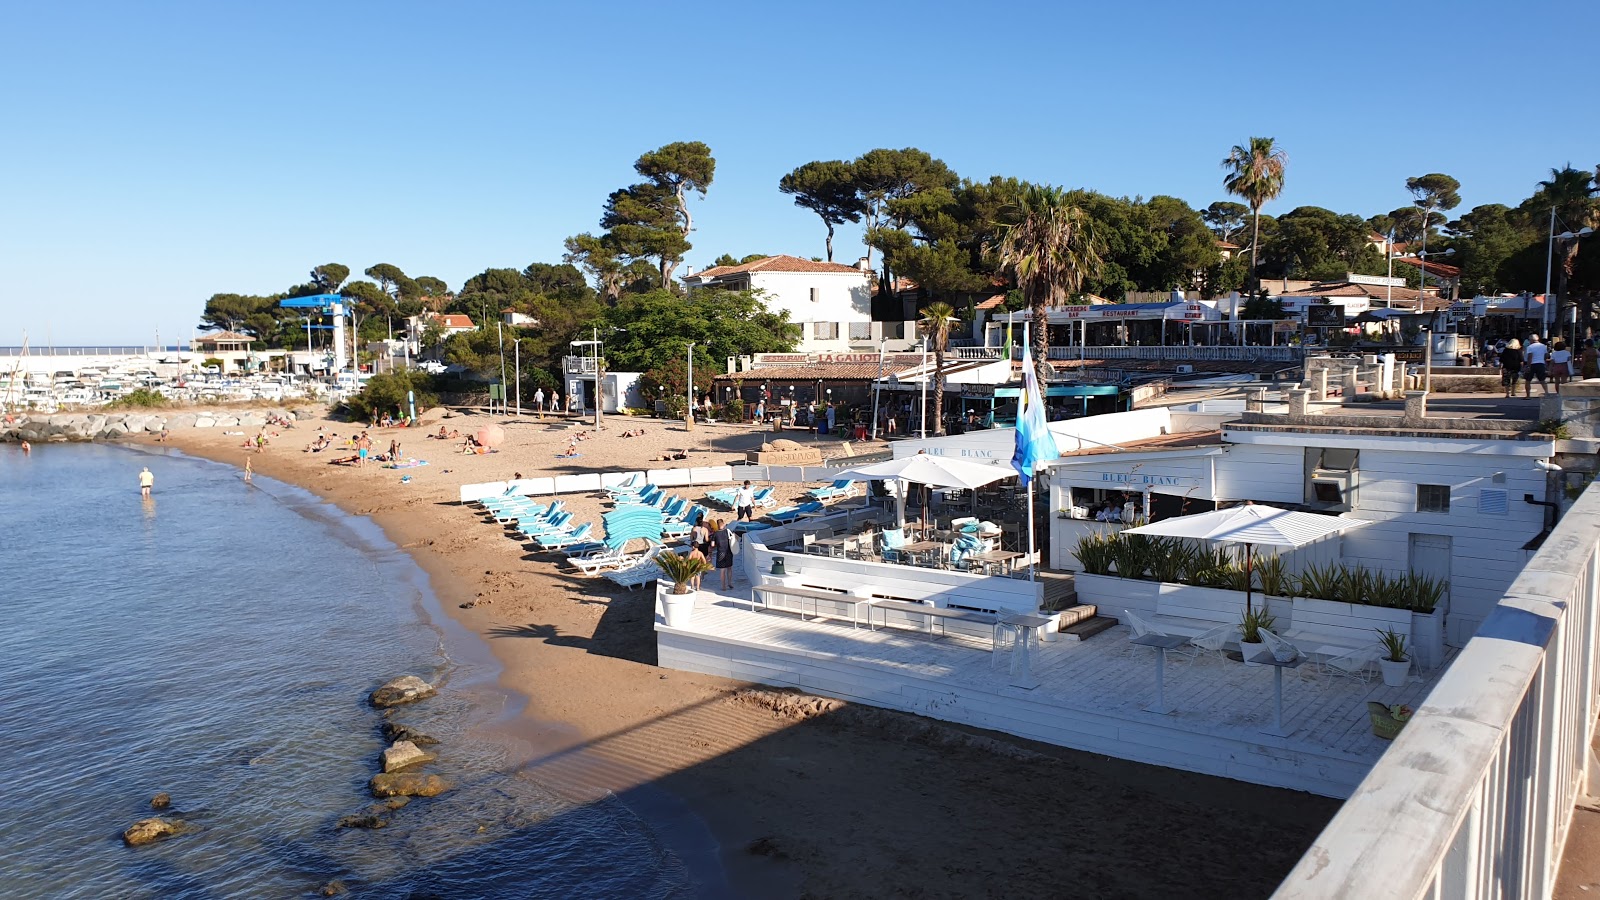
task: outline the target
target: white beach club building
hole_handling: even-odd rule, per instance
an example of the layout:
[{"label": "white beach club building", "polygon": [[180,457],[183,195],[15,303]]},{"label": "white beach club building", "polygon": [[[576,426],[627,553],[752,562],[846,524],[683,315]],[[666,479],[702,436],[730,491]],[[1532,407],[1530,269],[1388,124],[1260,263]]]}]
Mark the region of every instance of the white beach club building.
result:
[{"label": "white beach club building", "polygon": [[1333,562],[1396,575],[1413,572],[1446,581],[1443,632],[1449,646],[1464,646],[1530,558],[1548,527],[1545,502],[1553,441],[1536,440],[1474,420],[1430,420],[1408,428],[1373,416],[1332,417],[1323,425],[1274,423],[1275,416],[1211,413],[1202,405],[1172,415],[1188,418],[1191,425],[1212,414],[1224,419],[1211,434],[1192,434],[1192,446],[1142,448],[1136,441],[1122,453],[1096,447],[1066,454],[1050,468],[1052,527],[1048,551],[1052,568],[1081,570],[1074,551],[1082,535],[1119,526],[1094,521],[1092,511],[1108,501],[1141,517],[1165,518],[1247,501],[1345,515],[1372,523],[1296,552],[1290,568]]}]

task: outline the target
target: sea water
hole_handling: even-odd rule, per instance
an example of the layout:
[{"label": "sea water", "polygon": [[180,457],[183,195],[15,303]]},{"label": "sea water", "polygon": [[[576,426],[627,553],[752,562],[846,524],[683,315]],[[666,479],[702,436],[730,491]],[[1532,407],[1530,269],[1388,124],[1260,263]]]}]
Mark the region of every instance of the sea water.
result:
[{"label": "sea water", "polygon": [[[517,772],[510,748],[479,727],[506,709],[489,673],[472,670],[439,622],[424,573],[369,522],[345,516],[305,491],[259,476],[248,486],[234,468],[197,459],[99,445],[41,446],[25,457],[15,445],[0,444],[0,894],[13,898],[298,897],[340,879],[355,897],[678,897],[692,892],[684,867],[643,822],[614,800],[573,804]],[[382,830],[338,828],[337,821],[376,804],[366,788],[384,746],[367,692],[400,673],[442,684],[439,696],[391,715],[441,739],[434,771],[456,783],[449,793],[395,810]],[[126,847],[119,836],[130,823],[155,814],[181,819],[192,830],[145,847]],[[137,473],[147,464],[157,478],[152,498],[140,499]],[[149,801],[158,791],[171,794],[171,810],[154,812]]]}]

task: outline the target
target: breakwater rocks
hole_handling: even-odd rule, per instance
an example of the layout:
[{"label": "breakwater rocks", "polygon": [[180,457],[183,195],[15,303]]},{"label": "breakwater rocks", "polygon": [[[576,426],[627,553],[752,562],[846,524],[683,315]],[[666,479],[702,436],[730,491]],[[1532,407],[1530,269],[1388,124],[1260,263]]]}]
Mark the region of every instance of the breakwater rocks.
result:
[{"label": "breakwater rocks", "polygon": [[86,413],[61,413],[49,415],[15,414],[0,420],[0,442],[81,442],[125,439],[132,436],[193,428],[258,429],[282,420],[293,420],[294,412],[274,409],[267,411],[191,411],[154,413],[134,412]]}]

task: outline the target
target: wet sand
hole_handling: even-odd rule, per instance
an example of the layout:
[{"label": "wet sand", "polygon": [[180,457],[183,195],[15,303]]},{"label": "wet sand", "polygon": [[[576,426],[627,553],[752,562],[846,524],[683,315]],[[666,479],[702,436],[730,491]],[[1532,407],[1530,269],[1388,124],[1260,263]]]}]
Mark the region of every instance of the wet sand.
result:
[{"label": "wet sand", "polygon": [[[685,432],[681,423],[608,416],[604,432],[579,444],[579,458],[557,459],[581,425],[567,421],[434,412],[417,428],[372,431],[376,451],[400,439],[405,456],[429,460],[429,466],[402,470],[332,465],[353,423],[312,420],[275,435],[265,453],[246,453],[241,436],[200,429],[173,434],[171,444],[189,453],[242,466],[305,487],[353,514],[370,516],[429,572],[443,606],[463,627],[483,637],[504,667],[501,686],[527,699],[519,717],[498,727],[529,750],[522,772],[578,800],[614,793],[644,814],[680,856],[706,854],[698,822],[707,824],[734,897],[1263,897],[1272,891],[1338,807],[1337,801],[1122,761],[906,715],[656,667],[653,592],[621,589],[559,569],[556,556],[532,554],[502,528],[456,501],[460,484],[564,473],[727,463],[772,435],[730,425]],[[491,421],[503,423],[508,442],[497,454],[461,455],[456,441],[426,439],[441,424],[466,434]],[[302,453],[320,425],[340,438],[339,447],[320,453]],[[567,496],[579,522],[598,518],[598,498]],[[650,462],[674,450],[689,453],[687,461]]]}]

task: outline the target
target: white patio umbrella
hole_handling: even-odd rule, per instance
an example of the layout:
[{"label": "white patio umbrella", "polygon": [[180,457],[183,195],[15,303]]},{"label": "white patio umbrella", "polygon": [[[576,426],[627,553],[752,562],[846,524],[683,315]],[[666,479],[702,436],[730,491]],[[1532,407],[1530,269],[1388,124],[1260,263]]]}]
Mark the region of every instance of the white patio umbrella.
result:
[{"label": "white patio umbrella", "polygon": [[1319,514],[1291,511],[1264,505],[1249,504],[1187,516],[1173,518],[1126,530],[1122,533],[1244,543],[1246,551],[1247,611],[1251,609],[1253,549],[1256,544],[1284,547],[1301,547],[1326,536],[1371,523],[1367,521]]},{"label": "white patio umbrella", "polygon": [[[839,472],[835,477],[869,480],[896,480],[902,482],[913,482],[936,488],[974,489],[1017,474],[1015,469],[1008,465],[998,465],[972,462],[967,460],[920,453],[907,457],[856,467]],[[897,509],[900,524],[904,524],[905,491],[903,487],[898,496]]]}]

